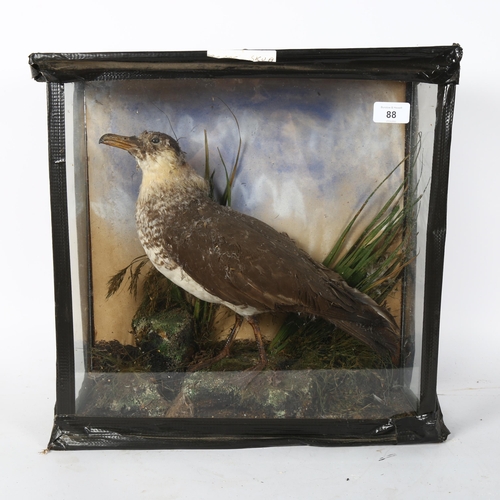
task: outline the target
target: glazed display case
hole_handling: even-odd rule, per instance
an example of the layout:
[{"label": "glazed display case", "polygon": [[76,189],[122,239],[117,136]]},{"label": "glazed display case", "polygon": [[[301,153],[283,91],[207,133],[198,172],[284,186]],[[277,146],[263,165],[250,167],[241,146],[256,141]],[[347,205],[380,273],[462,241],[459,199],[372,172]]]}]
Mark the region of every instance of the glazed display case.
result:
[{"label": "glazed display case", "polygon": [[436,393],[440,305],[446,225],[447,186],[454,103],[462,51],[459,45],[443,47],[202,52],[31,54],[30,63],[34,80],[47,83],[49,148],[57,344],[57,404],[49,449],[142,448],[220,448],[298,444],[329,445],[440,442],[448,437]]}]

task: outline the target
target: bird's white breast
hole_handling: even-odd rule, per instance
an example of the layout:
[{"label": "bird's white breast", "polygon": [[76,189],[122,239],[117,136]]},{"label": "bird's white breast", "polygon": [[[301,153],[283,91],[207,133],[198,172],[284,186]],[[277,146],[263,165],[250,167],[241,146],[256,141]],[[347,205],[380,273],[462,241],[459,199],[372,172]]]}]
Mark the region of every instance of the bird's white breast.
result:
[{"label": "bird's white breast", "polygon": [[[163,238],[165,223],[165,214],[169,213],[174,208],[186,202],[189,197],[186,192],[174,191],[166,193],[159,191],[157,186],[149,191],[141,186],[141,190],[136,209],[136,220],[139,239],[148,257],[155,267],[168,279],[181,288],[203,301],[224,305],[242,316],[250,316],[263,312],[249,306],[229,303],[212,294],[203,286],[197,282],[183,270],[181,266],[171,258],[170,251]],[[196,192],[200,191],[198,186]]]},{"label": "bird's white breast", "polygon": [[178,265],[170,259],[160,258],[157,257],[163,253],[160,248],[152,247],[144,248],[146,253],[153,264],[165,277],[184,290],[203,301],[224,305],[238,314],[242,316],[252,316],[263,312],[249,306],[231,304],[210,293],[202,286],[193,279]]}]

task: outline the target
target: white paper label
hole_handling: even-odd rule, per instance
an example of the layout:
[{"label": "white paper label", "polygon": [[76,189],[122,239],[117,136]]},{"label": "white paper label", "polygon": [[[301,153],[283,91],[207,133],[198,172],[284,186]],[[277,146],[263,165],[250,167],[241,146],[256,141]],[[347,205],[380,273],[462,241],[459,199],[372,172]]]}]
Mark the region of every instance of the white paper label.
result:
[{"label": "white paper label", "polygon": [[405,124],[409,122],[410,114],[410,104],[405,102],[375,102],[373,110],[373,121],[377,123],[392,123]]},{"label": "white paper label", "polygon": [[207,56],[215,58],[224,59],[226,58],[233,59],[245,60],[255,62],[276,62],[276,50],[245,50],[215,50],[207,51]]}]

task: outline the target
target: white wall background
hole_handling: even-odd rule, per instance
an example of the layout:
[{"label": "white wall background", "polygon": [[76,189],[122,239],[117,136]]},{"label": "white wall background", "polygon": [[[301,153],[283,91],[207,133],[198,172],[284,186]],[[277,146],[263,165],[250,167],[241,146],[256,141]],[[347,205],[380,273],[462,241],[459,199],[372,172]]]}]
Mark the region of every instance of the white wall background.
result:
[{"label": "white wall background", "polygon": [[[3,498],[72,499],[102,499],[277,498],[318,499],[349,498],[500,498],[500,343],[498,273],[500,186],[498,141],[500,106],[497,90],[500,78],[498,21],[500,17],[500,5],[490,0],[471,2],[428,0],[412,3],[389,0],[340,2],[315,0],[306,2],[257,0],[246,3],[216,0],[199,2],[125,1],[111,5],[93,0],[78,4],[56,0],[49,3],[15,2],[3,9],[0,135],[3,173],[0,198],[2,219],[1,273],[0,458],[0,489]],[[55,345],[47,159],[45,85],[31,81],[27,56],[32,52],[61,52],[179,50],[218,48],[323,48],[446,45],[457,42],[463,46],[462,76],[458,91],[452,147],[447,248],[442,317],[441,351],[438,389],[446,423],[453,433],[443,445],[346,448],[285,448],[227,451],[77,452],[41,454],[49,439],[55,398]]]}]

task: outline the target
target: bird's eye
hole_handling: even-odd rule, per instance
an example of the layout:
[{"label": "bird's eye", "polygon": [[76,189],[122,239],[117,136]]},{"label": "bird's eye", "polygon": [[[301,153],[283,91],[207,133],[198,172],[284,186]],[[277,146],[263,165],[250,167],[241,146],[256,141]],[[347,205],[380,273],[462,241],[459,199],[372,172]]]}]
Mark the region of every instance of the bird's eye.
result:
[{"label": "bird's eye", "polygon": [[151,140],[151,141],[153,144],[157,144],[161,141],[160,140],[158,136],[154,136]]}]

